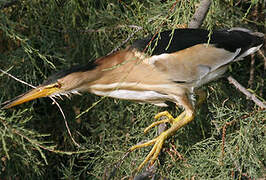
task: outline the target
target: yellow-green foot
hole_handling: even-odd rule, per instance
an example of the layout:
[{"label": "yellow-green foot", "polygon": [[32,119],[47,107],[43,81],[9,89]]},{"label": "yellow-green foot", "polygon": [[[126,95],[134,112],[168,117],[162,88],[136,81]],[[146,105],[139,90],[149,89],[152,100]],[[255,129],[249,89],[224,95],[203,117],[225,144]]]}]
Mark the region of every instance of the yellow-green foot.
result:
[{"label": "yellow-green foot", "polygon": [[161,120],[158,121],[153,123],[144,130],[145,134],[151,128],[163,123],[167,123],[167,122],[171,124],[170,128],[163,132],[157,137],[144,143],[137,145],[134,146],[130,148],[130,151],[135,151],[133,150],[137,149],[153,145],[153,147],[149,154],[146,156],[145,160],[141,163],[137,169],[137,171],[141,170],[144,166],[146,164],[150,161],[150,165],[154,164],[155,160],[157,159],[162,148],[165,140],[175,133],[178,129],[182,127],[191,121],[194,117],[194,111],[190,110],[187,110],[180,114],[177,118],[173,118],[173,116],[169,113],[167,111],[163,112],[160,113],[155,116],[155,119],[158,119],[164,116],[168,118],[167,119]]},{"label": "yellow-green foot", "polygon": [[159,136],[154,139],[139,145],[136,145],[130,148],[130,151],[135,151],[133,150],[148,146],[155,144],[154,145],[152,149],[148,155],[146,156],[145,160],[141,163],[137,169],[137,171],[141,170],[144,166],[146,164],[150,161],[151,166],[152,165],[156,159],[157,159],[162,148],[164,142],[168,137],[167,133],[165,132],[159,135]]}]

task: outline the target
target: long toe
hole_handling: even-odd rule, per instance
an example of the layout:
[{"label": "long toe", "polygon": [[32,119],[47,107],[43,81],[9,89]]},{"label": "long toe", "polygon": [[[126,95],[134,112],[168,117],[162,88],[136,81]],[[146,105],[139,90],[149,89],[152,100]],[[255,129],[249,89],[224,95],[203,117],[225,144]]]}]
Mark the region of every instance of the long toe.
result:
[{"label": "long toe", "polygon": [[153,141],[154,145],[150,152],[149,153],[146,157],[144,161],[141,163],[137,169],[137,171],[140,171],[145,165],[146,164],[149,162],[150,162],[150,165],[153,165],[155,161],[158,157],[160,153],[163,146],[164,141],[167,139],[167,136],[164,131],[163,133],[153,140],[150,141]]}]

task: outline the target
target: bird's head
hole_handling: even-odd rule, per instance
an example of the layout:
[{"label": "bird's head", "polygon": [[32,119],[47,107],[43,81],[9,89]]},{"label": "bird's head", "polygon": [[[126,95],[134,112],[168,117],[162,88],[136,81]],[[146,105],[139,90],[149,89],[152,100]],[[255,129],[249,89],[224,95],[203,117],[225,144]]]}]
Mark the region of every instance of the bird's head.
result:
[{"label": "bird's head", "polygon": [[95,75],[96,74],[91,71],[96,67],[92,67],[87,65],[88,66],[77,66],[72,68],[65,71],[62,71],[55,74],[48,78],[44,83],[33,89],[25,93],[18,96],[11,100],[7,101],[2,104],[5,105],[1,108],[5,109],[10,108],[23,103],[39,98],[44,97],[57,97],[66,96],[68,97],[73,94],[78,94],[82,91],[87,90],[88,86],[87,85],[90,81]]}]

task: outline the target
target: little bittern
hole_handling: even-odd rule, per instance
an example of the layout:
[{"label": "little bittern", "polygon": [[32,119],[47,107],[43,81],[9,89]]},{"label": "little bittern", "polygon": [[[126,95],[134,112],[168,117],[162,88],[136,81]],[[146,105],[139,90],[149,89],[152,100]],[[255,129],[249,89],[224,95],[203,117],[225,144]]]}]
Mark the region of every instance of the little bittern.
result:
[{"label": "little bittern", "polygon": [[[166,31],[162,32],[154,38],[151,36],[141,40],[137,40],[133,45],[125,49],[104,57],[100,58],[85,66],[77,66],[65,71],[58,72],[36,88],[18,97],[6,104],[3,108],[9,108],[17,105],[37,98],[50,96],[53,97],[74,94],[86,91],[93,93],[97,95],[149,103],[159,106],[168,106],[165,102],[170,101],[185,109],[178,117],[174,118],[167,112],[161,112],[154,117],[157,119],[165,115],[167,119],[157,121],[144,130],[145,132],[151,128],[161,123],[169,122],[171,127],[152,140],[130,148],[131,151],[140,148],[153,145],[152,149],[138,169],[141,169],[147,162],[154,163],[158,156],[162,148],[164,141],[172,135],[179,129],[193,120],[195,115],[195,105],[197,104],[193,95],[196,89],[209,82],[220,77],[227,69],[230,63],[240,60],[244,57],[257,51],[264,44],[264,35],[260,33],[254,33],[246,29],[240,28],[234,28],[229,30],[224,30],[214,31],[211,33],[206,30],[196,29],[178,29],[171,31]],[[152,51],[150,55],[144,52],[149,47]]]}]

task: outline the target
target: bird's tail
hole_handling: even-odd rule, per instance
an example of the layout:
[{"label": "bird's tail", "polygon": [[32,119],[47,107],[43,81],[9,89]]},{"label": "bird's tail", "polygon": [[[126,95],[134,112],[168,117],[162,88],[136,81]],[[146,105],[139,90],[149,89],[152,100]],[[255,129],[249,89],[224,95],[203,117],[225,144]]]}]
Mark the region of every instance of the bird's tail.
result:
[{"label": "bird's tail", "polygon": [[[238,56],[234,61],[236,61],[240,60],[244,57],[249,55],[252,54],[257,51],[262,47],[265,42],[265,34],[258,32],[252,32],[251,30],[244,28],[234,27],[236,28],[232,28],[229,30],[228,31],[232,33],[236,32],[237,33],[240,35],[245,37],[246,42],[244,44],[246,45],[241,48],[241,51]],[[237,41],[236,43],[238,43]]]}]

